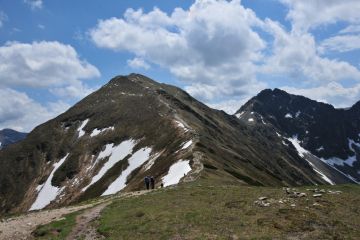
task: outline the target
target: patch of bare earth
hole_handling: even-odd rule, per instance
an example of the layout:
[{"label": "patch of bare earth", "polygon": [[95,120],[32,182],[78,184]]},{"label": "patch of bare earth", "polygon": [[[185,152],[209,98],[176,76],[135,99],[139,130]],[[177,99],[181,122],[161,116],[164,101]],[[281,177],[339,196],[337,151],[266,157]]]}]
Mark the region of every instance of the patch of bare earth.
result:
[{"label": "patch of bare earth", "polygon": [[69,240],[76,239],[80,238],[81,239],[89,240],[104,239],[104,237],[98,234],[97,230],[96,229],[93,225],[92,223],[99,217],[100,213],[110,202],[105,202],[94,207],[86,210],[76,218],[76,225],[73,229],[72,231],[67,238]]},{"label": "patch of bare earth", "polygon": [[87,208],[91,207],[95,204],[89,204],[87,205],[77,206],[48,210],[33,212],[23,215],[6,219],[2,219],[0,222],[0,239],[11,239],[24,240],[33,239],[33,236],[31,234],[36,228],[36,227],[40,225],[44,225],[54,221],[60,220],[64,215]]}]

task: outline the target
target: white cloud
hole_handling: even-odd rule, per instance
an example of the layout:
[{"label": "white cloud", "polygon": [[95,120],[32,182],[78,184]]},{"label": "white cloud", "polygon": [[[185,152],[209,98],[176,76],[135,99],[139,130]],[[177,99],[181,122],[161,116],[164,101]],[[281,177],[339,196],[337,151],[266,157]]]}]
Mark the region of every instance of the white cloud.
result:
[{"label": "white cloud", "polygon": [[43,1],[41,0],[24,0],[24,3],[28,4],[31,8],[33,10],[37,9],[41,9],[43,6]]},{"label": "white cloud", "polygon": [[78,85],[81,80],[92,78],[100,76],[100,73],[96,67],[80,59],[75,49],[70,46],[57,42],[34,42],[30,44],[26,43],[10,42],[0,47],[0,75],[1,79],[0,86],[12,87],[16,86],[38,88],[57,88]]},{"label": "white cloud", "polygon": [[127,62],[128,66],[129,66],[134,69],[139,69],[143,68],[143,69],[147,70],[151,67],[150,66],[144,59],[135,57],[135,58],[127,60]]},{"label": "white cloud", "polygon": [[38,24],[37,27],[42,30],[46,29],[44,28],[46,27],[42,24]]},{"label": "white cloud", "polygon": [[323,25],[331,24],[335,23],[339,21],[344,21],[354,23],[360,21],[360,1],[356,0],[313,0],[309,1],[299,0],[279,0],[289,7],[289,11],[286,17],[291,20],[292,24],[293,31],[298,31],[305,32],[316,27]]},{"label": "white cloud", "polygon": [[331,82],[322,86],[311,88],[305,88],[283,87],[280,88],[292,94],[302,95],[307,97],[313,99],[323,102],[330,103],[336,107],[343,108],[349,107],[353,105],[356,100],[357,102],[360,98],[360,84],[357,84],[351,87],[345,88],[340,84],[336,82]]},{"label": "white cloud", "polygon": [[[265,43],[251,26],[261,26],[261,22],[252,10],[244,8],[238,0],[230,1],[198,0],[187,10],[177,8],[169,15],[156,8],[148,13],[138,10],[128,9],[122,18],[113,18],[99,21],[96,27],[89,31],[91,38],[98,47],[106,48],[118,51],[127,51],[133,53],[139,59],[158,65],[167,69],[178,78],[187,84],[189,89],[193,89],[200,85],[209,88],[215,88],[221,86],[229,86],[227,94],[235,94],[244,90],[249,85],[256,84],[256,62],[262,58],[261,52],[265,47]],[[222,92],[213,91],[207,98],[221,97]],[[202,100],[204,95],[198,95]]]},{"label": "white cloud", "polygon": [[61,101],[48,103],[46,106],[42,105],[30,98],[25,93],[21,92],[8,88],[0,88],[0,129],[5,128],[11,128],[20,131],[30,131],[35,126],[44,122],[49,119],[54,117],[63,112],[71,106]]},{"label": "white cloud", "polygon": [[66,86],[62,87],[57,87],[49,89],[50,92],[58,97],[66,99],[69,98],[76,99],[80,99],[90,94],[95,91],[99,88],[99,86],[93,87],[87,87],[89,86],[83,84],[82,82],[78,81],[71,85]]},{"label": "white cloud", "polygon": [[350,25],[346,27],[339,32],[341,34],[356,33],[360,33],[360,25]]},{"label": "white cloud", "polygon": [[236,111],[240,109],[241,106],[247,102],[250,98],[250,96],[248,96],[240,99],[234,100],[236,99],[222,101],[220,102],[212,103],[208,103],[207,105],[212,108],[222,110],[229,114],[235,114]]},{"label": "white cloud", "polygon": [[347,62],[320,57],[317,51],[317,46],[314,38],[310,33],[286,32],[279,24],[269,20],[266,21],[268,31],[274,36],[273,51],[271,56],[266,60],[266,64],[262,68],[263,73],[270,74],[285,75],[292,81],[300,86],[303,84],[322,84],[334,81],[338,81],[350,79],[356,79],[360,80],[360,71],[355,67]]},{"label": "white cloud", "polygon": [[[282,76],[280,81],[290,81],[292,86],[297,86],[301,89],[327,87],[329,83],[336,82],[340,85],[342,80],[352,80],[356,82],[360,80],[360,71],[356,67],[345,61],[323,57],[319,51],[321,50],[310,30],[340,21],[345,21],[354,25],[360,20],[360,2],[352,0],[347,1],[325,0],[304,1],[296,0],[280,0],[289,7],[288,17],[292,25],[292,31],[287,31],[280,24],[268,19],[264,21],[258,18],[253,11],[242,6],[240,0],[227,1],[223,0],[197,0],[187,9],[177,8],[168,14],[156,8],[146,13],[141,10],[128,9],[122,17],[115,17],[99,21],[97,25],[89,31],[90,38],[99,47],[121,52],[125,51],[134,54],[134,59],[128,61],[128,65],[141,65],[141,62],[158,65],[166,69],[185,84],[185,89],[194,96],[214,106],[226,108],[225,103],[230,104],[228,109],[232,109],[232,99],[240,99],[254,95],[263,88],[268,86],[267,80]],[[260,31],[271,35],[274,41],[266,41],[261,38]],[[323,48],[326,52],[330,48]]]},{"label": "white cloud", "polygon": [[[95,87],[90,88],[82,81],[93,78],[99,77],[100,73],[96,67],[80,59],[77,53],[73,47],[57,42],[43,42],[24,43],[10,42],[0,47],[0,121],[0,128],[7,127],[28,131],[38,124],[55,116],[69,107],[68,103],[81,98],[95,90]],[[55,102],[40,103],[32,99],[23,92],[22,93],[13,89],[19,87],[25,91],[31,89],[47,91],[55,97]]]},{"label": "white cloud", "polygon": [[339,35],[324,40],[320,45],[319,47],[319,51],[322,52],[330,51],[345,52],[351,51],[356,49],[360,49],[360,35]]},{"label": "white cloud", "polygon": [[8,16],[2,11],[0,11],[0,28],[3,27],[4,23],[4,22],[8,20]]}]

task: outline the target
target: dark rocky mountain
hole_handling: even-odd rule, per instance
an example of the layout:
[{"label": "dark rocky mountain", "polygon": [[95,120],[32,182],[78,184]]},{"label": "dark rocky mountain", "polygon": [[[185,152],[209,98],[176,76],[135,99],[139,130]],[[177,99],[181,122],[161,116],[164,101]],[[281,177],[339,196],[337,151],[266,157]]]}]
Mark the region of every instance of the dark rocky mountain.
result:
[{"label": "dark rocky mountain", "polygon": [[348,109],[336,109],[331,105],[319,102],[300,96],[289,94],[287,92],[277,89],[271,90],[267,88],[251,99],[236,112],[236,116],[244,121],[248,121],[251,117],[256,124],[267,124],[273,126],[275,131],[284,137],[284,140],[288,140],[298,147],[299,151],[305,152],[313,158],[318,158],[314,163],[325,164],[336,169],[354,181],[360,182],[360,113],[360,101]]},{"label": "dark rocky mountain", "polygon": [[4,130],[0,130],[0,149],[1,149],[9,145],[20,141],[24,139],[27,135],[27,133],[20,132],[10,129],[2,129]]},{"label": "dark rocky mountain", "polygon": [[[161,181],[168,185],[183,181],[191,181],[198,178],[236,182],[247,185],[276,186],[314,184],[328,184],[323,176],[315,171],[309,162],[300,157],[295,148],[283,144],[283,138],[279,137],[271,125],[257,125],[246,122],[222,111],[214,110],[199,102],[180,89],[169,85],[158,83],[142,75],[133,74],[114,78],[100,89],[88,96],[61,115],[35,128],[22,142],[9,146],[0,152],[0,210],[2,214],[7,213],[54,207],[121,191],[137,190],[143,188],[143,179],[147,174],[155,177],[157,187]],[[350,182],[347,178],[336,176],[337,172],[332,169],[327,169],[327,176],[338,182]]]}]

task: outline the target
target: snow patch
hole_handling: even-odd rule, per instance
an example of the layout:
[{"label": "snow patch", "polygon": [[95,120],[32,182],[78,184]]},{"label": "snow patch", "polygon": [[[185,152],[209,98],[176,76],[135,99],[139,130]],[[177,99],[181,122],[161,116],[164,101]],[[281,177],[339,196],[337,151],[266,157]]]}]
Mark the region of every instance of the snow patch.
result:
[{"label": "snow patch", "polygon": [[154,164],[156,160],[161,154],[163,152],[161,152],[156,154],[151,158],[149,159],[147,163],[146,163],[144,167],[146,172],[148,170],[154,165]]},{"label": "snow patch", "polygon": [[253,118],[249,118],[248,120],[249,122],[253,122],[255,120]]},{"label": "snow patch", "polygon": [[182,178],[189,172],[191,171],[190,162],[189,160],[179,160],[179,161],[175,163],[170,167],[168,172],[167,175],[162,178],[162,180],[164,184],[165,187],[168,186],[176,184],[178,184],[181,179]]},{"label": "snow patch", "polygon": [[85,133],[85,131],[83,130],[89,121],[89,119],[87,119],[83,121],[80,126],[77,130],[79,133],[78,138],[81,138]]},{"label": "snow patch", "polygon": [[342,159],[335,157],[324,160],[328,162],[327,163],[333,166],[336,165],[340,166],[344,166],[344,164],[349,165],[347,166],[353,167],[354,162],[356,162],[357,161],[356,156],[356,155],[349,157],[346,159]]},{"label": "snow patch", "polygon": [[235,114],[236,117],[240,119],[241,117],[245,112],[243,110],[242,112]]},{"label": "snow patch", "polygon": [[183,145],[181,149],[182,150],[186,149],[192,145],[193,142],[194,141],[190,140],[184,144]]},{"label": "snow patch", "polygon": [[281,134],[279,134],[279,133],[275,131],[275,132],[279,138],[280,136],[281,138]]},{"label": "snow patch", "polygon": [[114,129],[114,126],[110,127],[101,129],[95,128],[97,129],[94,129],[90,135],[92,137],[94,137],[106,131],[112,130],[111,131],[115,130]]},{"label": "snow patch", "polygon": [[186,127],[185,126],[183,123],[177,120],[175,120],[176,123],[178,127],[183,129],[186,133],[188,131],[190,130]]},{"label": "snow patch", "polygon": [[261,120],[264,125],[266,125],[266,123],[263,118],[264,117],[260,115]]},{"label": "snow patch", "polygon": [[332,185],[334,185],[336,184],[323,173],[313,166],[313,170],[317,173],[327,182]]},{"label": "snow patch", "polygon": [[107,189],[102,195],[103,196],[117,193],[119,191],[126,187],[126,182],[127,178],[132,172],[132,171],[139,167],[149,159],[152,148],[148,148],[144,147],[146,148],[142,148],[133,154],[128,160],[129,165],[120,175],[113,183],[111,183]]},{"label": "snow patch", "polygon": [[317,147],[316,151],[319,152],[324,150],[324,147],[322,146],[318,148]]},{"label": "snow patch", "polygon": [[348,138],[348,141],[349,149],[355,153],[356,153],[353,147],[351,146],[354,145],[360,148],[360,144],[351,139]]},{"label": "snow patch", "polygon": [[288,112],[285,116],[285,118],[293,118],[293,116],[289,113]]},{"label": "snow patch", "polygon": [[312,155],[309,151],[305,149],[300,145],[300,141],[298,140],[297,135],[295,135],[291,138],[287,138],[293,145],[296,149],[298,153],[298,155],[306,160],[311,166],[315,172],[319,174],[321,178],[325,180],[327,182],[332,185],[334,185],[336,184],[332,181],[323,173],[317,168],[309,161],[305,158],[304,158],[304,154],[310,154]]},{"label": "snow patch", "polygon": [[104,158],[109,157],[108,161],[104,164],[97,174],[92,178],[91,182],[87,186],[82,189],[82,191],[84,191],[104,176],[108,170],[112,168],[115,164],[125,158],[127,155],[132,153],[132,150],[135,145],[135,141],[130,139],[130,140],[123,141],[123,142],[116,146],[113,145],[115,144],[107,144],[105,148],[99,155],[94,164],[95,165],[98,161],[99,160]]},{"label": "snow patch", "polygon": [[304,157],[304,153],[310,153],[307,150],[302,147],[301,148],[300,142],[297,137],[297,135],[295,135],[291,138],[287,138],[293,145],[296,149],[300,157]]},{"label": "snow patch", "polygon": [[296,118],[300,116],[301,112],[302,111],[297,111],[295,115]]},{"label": "snow patch", "polygon": [[37,187],[36,190],[39,191],[38,195],[35,201],[30,208],[29,211],[33,210],[37,210],[41,209],[45,207],[58,196],[62,189],[54,186],[52,186],[51,182],[54,174],[59,167],[64,163],[69,154],[68,154],[58,162],[53,164],[53,169],[46,181],[45,183]]}]

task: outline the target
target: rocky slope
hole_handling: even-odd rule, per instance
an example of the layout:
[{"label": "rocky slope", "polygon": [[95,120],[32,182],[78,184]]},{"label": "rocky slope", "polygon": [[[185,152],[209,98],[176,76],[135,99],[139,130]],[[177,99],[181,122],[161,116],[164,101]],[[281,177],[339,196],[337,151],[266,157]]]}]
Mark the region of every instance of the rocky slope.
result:
[{"label": "rocky slope", "polygon": [[24,141],[9,147],[0,152],[0,214],[46,208],[50,208],[117,192],[135,190],[143,188],[143,179],[147,174],[155,177],[157,187],[162,180],[167,185],[182,181],[190,181],[199,178],[227,181],[236,181],[243,184],[271,186],[282,185],[322,184],[327,183],[322,176],[314,171],[312,166],[298,155],[295,149],[285,146],[272,128],[265,126],[252,126],[222,111],[214,110],[199,102],[180,89],[172,86],[158,83],[142,75],[133,74],[116,77],[100,89],[88,96],[61,115],[35,128]]},{"label": "rocky slope", "polygon": [[2,129],[4,130],[0,130],[0,149],[1,149],[9,145],[20,141],[24,139],[27,135],[27,133],[19,132],[16,131],[11,129]]},{"label": "rocky slope", "polygon": [[282,136],[285,144],[289,145],[289,141],[296,147],[301,157],[302,157],[323,169],[336,169],[339,173],[355,182],[360,182],[360,120],[360,101],[348,109],[336,109],[331,105],[311,100],[302,96],[291,95],[284,91],[277,89],[272,90],[266,89],[250,100],[236,112],[236,116],[240,119],[245,122],[253,121],[254,124],[272,126],[277,133]]}]

